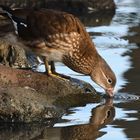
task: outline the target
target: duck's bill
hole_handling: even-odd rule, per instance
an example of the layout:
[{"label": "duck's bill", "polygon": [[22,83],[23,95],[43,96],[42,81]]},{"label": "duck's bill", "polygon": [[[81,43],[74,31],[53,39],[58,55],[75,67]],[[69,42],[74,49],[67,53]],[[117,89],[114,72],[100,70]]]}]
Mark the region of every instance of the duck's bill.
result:
[{"label": "duck's bill", "polygon": [[113,90],[115,89],[109,88],[111,89],[106,89],[106,93],[107,93],[109,97],[113,97],[114,95]]}]

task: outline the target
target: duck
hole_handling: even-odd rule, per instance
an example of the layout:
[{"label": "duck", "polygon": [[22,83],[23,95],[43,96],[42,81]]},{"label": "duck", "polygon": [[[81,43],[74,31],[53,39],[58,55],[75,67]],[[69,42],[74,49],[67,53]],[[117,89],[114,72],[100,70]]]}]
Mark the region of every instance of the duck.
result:
[{"label": "duck", "polygon": [[[92,81],[94,82],[102,88],[103,88],[109,97],[114,97],[114,90],[116,83],[116,78],[115,74],[111,68],[107,63],[103,57],[99,54],[89,34],[80,20],[75,16],[69,13],[61,11],[57,11],[52,9],[32,9],[28,10],[24,9],[12,9],[6,6],[0,5],[1,9],[5,12],[8,18],[10,18],[12,24],[13,24],[16,36],[17,36],[27,49],[33,52],[38,56],[42,56],[45,66],[46,74],[49,75],[53,74],[57,74],[55,67],[55,62],[60,62],[62,63],[74,71],[91,77]],[[23,12],[25,11],[24,18],[17,15],[18,11]]]}]

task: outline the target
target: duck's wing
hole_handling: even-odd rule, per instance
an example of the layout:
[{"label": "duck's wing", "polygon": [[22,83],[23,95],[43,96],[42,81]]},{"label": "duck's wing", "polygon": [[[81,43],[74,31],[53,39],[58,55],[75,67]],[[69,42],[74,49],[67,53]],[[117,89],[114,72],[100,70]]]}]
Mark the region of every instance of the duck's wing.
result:
[{"label": "duck's wing", "polygon": [[[26,10],[25,8],[25,13],[23,9],[11,10],[12,9],[6,7],[2,7],[12,21],[15,28],[16,35],[17,33],[19,37],[20,37],[31,47],[43,48],[46,46],[52,48],[58,48],[60,47],[65,49],[66,48],[79,46],[84,39],[85,44],[88,41],[86,41],[89,37],[89,36],[85,30],[84,26],[82,24],[79,20],[79,19],[70,14],[53,10],[44,9],[40,10]],[[22,16],[19,16],[18,12],[20,12],[24,15],[24,19]],[[86,44],[84,45],[87,46]]]},{"label": "duck's wing", "polygon": [[3,16],[5,16],[9,18],[10,18],[11,22],[12,21],[14,28],[16,34],[21,37],[27,39],[29,36],[27,26],[27,20],[26,20],[28,15],[31,11],[32,10],[23,9],[25,10],[21,9],[15,9],[13,10],[6,6],[0,5],[0,7],[4,13],[3,12]]}]

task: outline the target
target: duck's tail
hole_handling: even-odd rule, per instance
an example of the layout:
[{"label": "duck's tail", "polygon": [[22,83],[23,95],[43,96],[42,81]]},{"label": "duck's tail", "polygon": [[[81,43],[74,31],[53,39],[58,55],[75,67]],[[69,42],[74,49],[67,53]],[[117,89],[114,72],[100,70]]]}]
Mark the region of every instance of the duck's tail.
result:
[{"label": "duck's tail", "polygon": [[3,16],[4,15],[9,17],[7,18],[10,18],[14,26],[16,34],[17,33],[18,35],[18,29],[22,27],[26,28],[27,27],[26,22],[25,20],[14,15],[14,10],[13,10],[7,6],[1,5],[0,6],[0,11],[4,12]]}]

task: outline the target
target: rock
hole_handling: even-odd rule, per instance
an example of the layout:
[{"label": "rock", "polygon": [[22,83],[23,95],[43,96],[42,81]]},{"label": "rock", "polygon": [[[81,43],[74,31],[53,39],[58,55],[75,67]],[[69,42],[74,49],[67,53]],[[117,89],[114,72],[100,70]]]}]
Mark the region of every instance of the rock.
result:
[{"label": "rock", "polygon": [[[92,102],[99,101],[100,99],[99,95],[95,95],[95,90],[88,84],[87,83],[81,84],[81,82],[74,82],[75,80],[70,81],[61,79],[57,77],[51,76],[46,76],[45,74],[28,70],[15,69],[1,65],[0,66],[0,122],[39,122],[46,121],[49,119],[53,119],[60,118],[63,114],[67,108],[74,106],[81,105]],[[88,94],[86,93],[88,90]]]},{"label": "rock", "polygon": [[[15,40],[16,36],[14,33],[14,29],[13,26],[10,21],[11,20],[4,18],[6,17],[1,16],[0,19],[0,62],[1,64],[15,68],[26,68],[32,69],[30,68],[34,67],[39,64],[39,63],[35,55],[31,52],[27,52],[22,48],[20,43],[15,43],[14,38]],[[18,39],[17,40],[18,42]]]},{"label": "rock", "polygon": [[107,1],[101,0],[52,0],[44,0],[40,1],[36,0],[20,1],[20,2],[16,0],[6,0],[6,3],[5,0],[1,0],[0,4],[9,5],[7,6],[16,7],[21,7],[32,8],[30,7],[39,8],[47,8],[60,10],[69,12],[75,14],[81,14],[86,13],[90,11],[94,11],[107,10],[114,10],[115,8],[115,4],[113,0],[105,0]]},{"label": "rock", "polygon": [[105,0],[107,1],[101,0],[76,0],[78,1],[72,0],[47,0],[46,5],[46,7],[44,8],[55,9],[60,10],[75,14],[76,15],[82,15],[80,14],[91,12],[89,11],[95,12],[103,10],[115,10],[115,4],[113,0]]},{"label": "rock", "polygon": [[0,63],[7,66],[18,68],[31,68],[32,66],[32,65],[27,59],[26,54],[24,49],[16,45],[12,45],[5,40],[4,39],[0,39]]},{"label": "rock", "polygon": [[101,0],[88,0],[89,6],[90,7],[94,10],[96,11],[105,10],[114,10],[116,6],[115,7],[115,2],[112,0],[105,0],[107,1]]},{"label": "rock", "polygon": [[[35,55],[31,52],[27,52],[22,48],[20,43],[15,43],[15,41],[10,41],[15,38],[16,38],[16,37],[13,32],[13,28],[11,23],[11,25],[8,25],[8,24],[4,22],[3,24],[3,22],[1,23],[2,20],[0,18],[0,29],[3,29],[1,30],[0,31],[0,36],[1,34],[0,41],[0,62],[1,64],[15,68],[32,68],[32,67],[37,65],[39,63]],[[9,24],[9,21],[8,22]]]},{"label": "rock", "polygon": [[34,122],[38,121],[39,122],[45,120],[45,119],[56,118],[60,117],[61,112],[58,111],[55,107],[47,105],[49,104],[45,95],[40,94],[33,89],[28,88],[24,87],[25,88],[19,87],[10,87],[8,88],[1,89],[0,100],[1,103],[0,108],[0,121],[3,122]]}]

